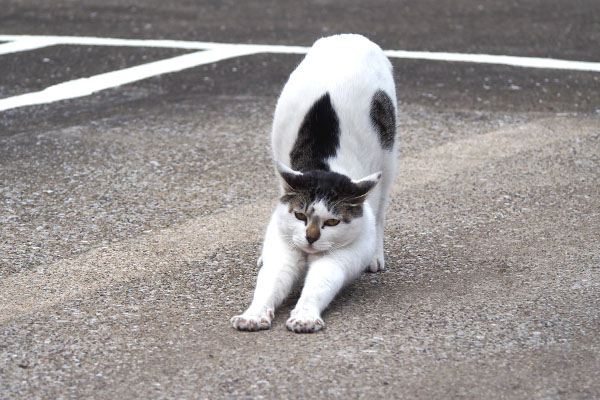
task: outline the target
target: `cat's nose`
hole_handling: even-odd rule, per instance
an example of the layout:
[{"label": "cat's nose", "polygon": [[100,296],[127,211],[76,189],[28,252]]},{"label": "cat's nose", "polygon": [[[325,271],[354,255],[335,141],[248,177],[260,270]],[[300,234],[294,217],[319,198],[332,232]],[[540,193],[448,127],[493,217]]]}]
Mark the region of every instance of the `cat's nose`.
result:
[{"label": "cat's nose", "polygon": [[319,219],[318,221],[318,217],[316,220],[312,220],[308,227],[306,231],[306,239],[311,245],[320,238]]},{"label": "cat's nose", "polygon": [[313,244],[314,242],[318,240],[320,235],[314,236],[308,235],[307,233],[306,237],[306,241],[307,240],[309,244]]}]

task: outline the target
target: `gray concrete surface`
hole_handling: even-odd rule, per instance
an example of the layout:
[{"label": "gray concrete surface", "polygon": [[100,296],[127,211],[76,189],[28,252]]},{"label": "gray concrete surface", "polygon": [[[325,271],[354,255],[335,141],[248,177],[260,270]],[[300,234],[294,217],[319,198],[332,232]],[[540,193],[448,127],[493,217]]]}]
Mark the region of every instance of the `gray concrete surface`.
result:
[{"label": "gray concrete surface", "polygon": [[[402,155],[392,199],[386,242],[387,271],[364,275],[338,297],[324,315],[329,328],[313,336],[288,333],[284,325],[295,296],[282,306],[270,331],[244,334],[229,328],[229,318],[249,304],[256,274],[255,261],[276,193],[270,162],[268,132],[277,95],[300,55],[252,55],[153,78],[83,98],[0,112],[0,398],[285,398],[303,396],[326,398],[600,398],[600,111],[600,74],[393,59],[401,108],[398,120]],[[111,1],[54,2],[44,6],[31,1],[1,0],[0,34],[59,34],[307,45],[321,35],[345,31],[364,33],[388,49],[460,51],[598,61],[599,9],[595,1],[513,3],[482,1],[380,3],[360,10],[360,2],[297,2],[285,8],[274,2],[231,3],[151,2],[133,6]],[[0,57],[0,98],[36,90],[54,83],[176,55],[180,50],[59,46]]]}]

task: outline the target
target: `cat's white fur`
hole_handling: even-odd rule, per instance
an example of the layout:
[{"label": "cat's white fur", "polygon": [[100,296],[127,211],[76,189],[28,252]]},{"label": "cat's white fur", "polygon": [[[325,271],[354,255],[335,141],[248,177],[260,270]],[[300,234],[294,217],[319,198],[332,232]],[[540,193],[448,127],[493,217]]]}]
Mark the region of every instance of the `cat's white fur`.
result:
[{"label": "cat's white fur", "polygon": [[[272,146],[274,158],[281,163],[277,168],[290,172],[284,165],[290,165],[290,153],[297,137],[299,128],[306,113],[316,100],[328,92],[338,117],[341,133],[337,155],[327,161],[331,170],[345,175],[357,182],[361,179],[379,181],[364,202],[362,216],[340,226],[323,228],[319,239],[310,247],[306,240],[306,225],[290,213],[287,205],[278,203],[268,226],[260,260],[261,265],[252,303],[243,314],[232,318],[233,327],[242,330],[269,329],[275,310],[288,295],[296,282],[305,276],[304,286],[298,302],[286,324],[289,329],[298,332],[314,332],[325,327],[321,314],[341,288],[356,278],[366,269],[374,272],[384,268],[383,237],[387,199],[396,172],[396,139],[391,149],[383,150],[369,116],[372,97],[377,90],[383,90],[392,101],[395,115],[397,107],[391,63],[378,46],[360,35],[337,35],[317,40],[301,63],[291,75],[282,92],[276,107],[272,132]],[[315,213],[325,219],[329,218],[327,208],[317,203]]]}]

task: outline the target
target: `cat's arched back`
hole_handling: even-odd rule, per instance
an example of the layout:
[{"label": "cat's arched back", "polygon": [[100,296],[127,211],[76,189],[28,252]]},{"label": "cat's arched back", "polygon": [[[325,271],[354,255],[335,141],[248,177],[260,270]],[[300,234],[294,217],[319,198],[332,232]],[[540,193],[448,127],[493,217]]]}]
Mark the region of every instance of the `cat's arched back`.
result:
[{"label": "cat's arched back", "polygon": [[396,161],[388,156],[395,152],[396,120],[397,109],[395,89],[390,62],[377,45],[360,35],[346,34],[319,39],[313,46],[303,61],[291,75],[283,89],[276,107],[272,131],[272,148],[275,159],[293,168],[292,155],[301,158],[299,168],[311,158],[313,163],[321,167],[327,164],[330,169],[345,173],[354,180],[379,170],[384,170],[384,164]]}]

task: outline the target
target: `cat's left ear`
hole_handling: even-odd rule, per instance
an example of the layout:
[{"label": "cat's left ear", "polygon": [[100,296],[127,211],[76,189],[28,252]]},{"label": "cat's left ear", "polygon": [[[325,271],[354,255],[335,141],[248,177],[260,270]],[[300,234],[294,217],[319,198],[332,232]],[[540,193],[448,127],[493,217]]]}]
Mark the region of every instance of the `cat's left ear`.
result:
[{"label": "cat's left ear", "polygon": [[285,192],[293,192],[297,190],[297,182],[298,178],[302,176],[303,174],[288,167],[276,160],[276,167],[277,171],[281,177]]},{"label": "cat's left ear", "polygon": [[374,189],[377,184],[380,180],[382,175],[381,171],[370,175],[359,180],[352,180],[352,182],[356,188],[356,195],[352,198],[360,201],[364,201],[369,192]]}]

